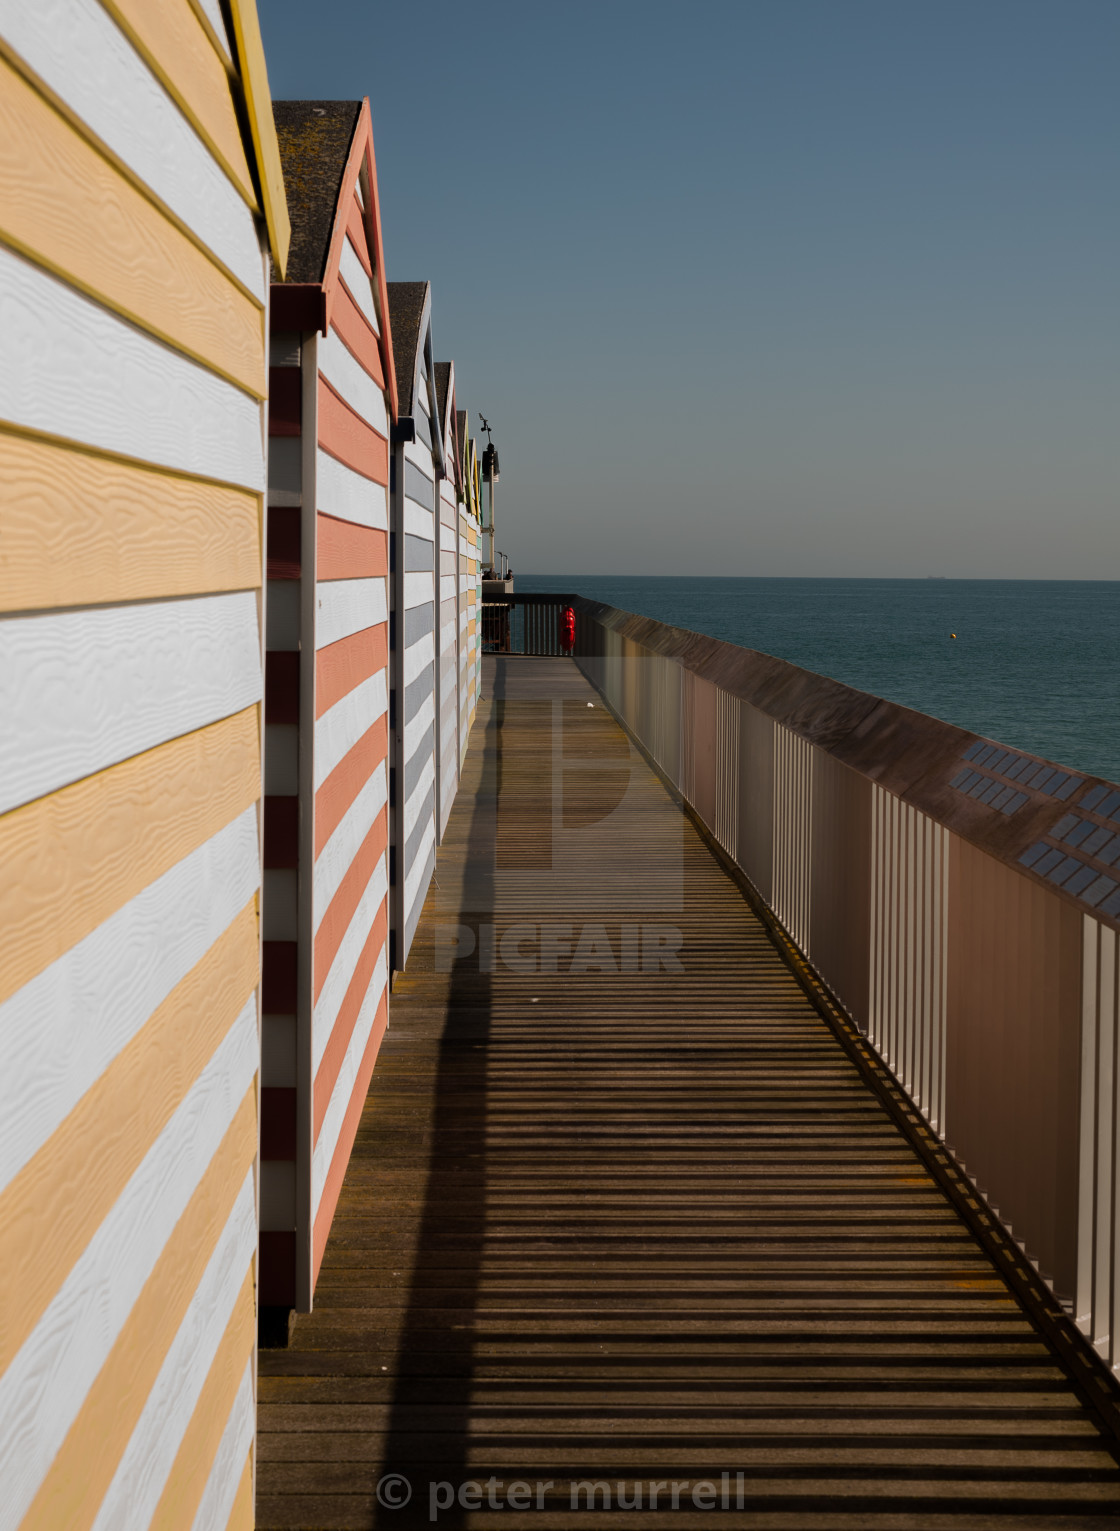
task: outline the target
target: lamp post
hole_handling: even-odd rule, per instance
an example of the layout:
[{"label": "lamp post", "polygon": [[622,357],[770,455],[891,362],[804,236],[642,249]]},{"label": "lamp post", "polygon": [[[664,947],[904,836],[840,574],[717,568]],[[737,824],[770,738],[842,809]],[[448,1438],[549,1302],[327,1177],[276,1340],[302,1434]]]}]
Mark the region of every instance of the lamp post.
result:
[{"label": "lamp post", "polygon": [[488,444],[483,453],[482,464],[482,473],[489,486],[489,509],[488,524],[483,528],[488,540],[484,565],[491,573],[491,577],[501,577],[495,566],[494,488],[500,476],[498,454],[492,440],[491,429],[485,417],[480,413],[481,428],[487,433]]}]

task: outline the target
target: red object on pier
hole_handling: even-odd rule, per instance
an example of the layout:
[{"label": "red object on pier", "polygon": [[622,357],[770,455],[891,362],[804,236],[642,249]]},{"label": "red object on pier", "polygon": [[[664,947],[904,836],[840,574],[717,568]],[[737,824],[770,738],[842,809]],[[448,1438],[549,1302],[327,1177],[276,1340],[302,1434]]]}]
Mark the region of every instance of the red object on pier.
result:
[{"label": "red object on pier", "polygon": [[575,615],[574,610],[570,605],[566,605],[561,608],[559,623],[560,633],[560,643],[562,651],[567,654],[571,654],[575,640]]}]

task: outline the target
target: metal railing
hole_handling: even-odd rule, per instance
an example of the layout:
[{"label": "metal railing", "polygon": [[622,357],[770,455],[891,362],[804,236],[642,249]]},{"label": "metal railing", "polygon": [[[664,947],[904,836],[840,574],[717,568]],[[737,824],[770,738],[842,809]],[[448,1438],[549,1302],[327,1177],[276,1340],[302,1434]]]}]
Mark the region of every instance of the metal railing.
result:
[{"label": "metal railing", "polygon": [[553,596],[550,606],[575,606],[577,664],[742,871],[1109,1365],[1120,1363],[1120,864],[1113,875],[1108,858],[1120,854],[1120,789],[756,653],[573,597]]}]

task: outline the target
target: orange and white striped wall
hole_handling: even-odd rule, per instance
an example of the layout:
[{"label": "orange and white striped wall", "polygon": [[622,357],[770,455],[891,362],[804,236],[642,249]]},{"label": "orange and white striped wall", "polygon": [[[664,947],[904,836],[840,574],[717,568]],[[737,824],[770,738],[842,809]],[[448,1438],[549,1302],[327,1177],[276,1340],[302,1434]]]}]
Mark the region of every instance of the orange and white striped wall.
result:
[{"label": "orange and white striped wall", "polygon": [[369,105],[364,101],[350,143],[320,291],[273,289],[271,463],[269,505],[264,994],[262,1077],[261,1301],[264,1306],[308,1310],[376,1054],[387,1024],[388,991],[388,433],[395,400]]},{"label": "orange and white striped wall", "polygon": [[284,270],[288,224],[253,0],[164,0],[3,0],[0,9],[0,304],[4,327],[0,393],[0,908],[4,934],[0,981],[0,1527],[74,1531],[103,1526],[251,1526],[253,1513],[254,1371],[258,1130],[262,552],[268,255]]}]

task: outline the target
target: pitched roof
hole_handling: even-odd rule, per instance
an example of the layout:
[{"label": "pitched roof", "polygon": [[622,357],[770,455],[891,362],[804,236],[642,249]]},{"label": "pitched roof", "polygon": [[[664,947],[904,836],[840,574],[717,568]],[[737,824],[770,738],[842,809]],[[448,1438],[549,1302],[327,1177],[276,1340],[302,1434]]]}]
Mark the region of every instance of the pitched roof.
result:
[{"label": "pitched roof", "polygon": [[273,101],[273,110],[291,222],[291,237],[285,282],[318,283],[324,279],[327,256],[342,184],[342,178],[362,106],[362,101]]},{"label": "pitched roof", "polygon": [[421,327],[430,283],[422,282],[391,282],[387,284],[398,398],[398,414],[404,418],[413,414],[413,383],[417,367],[417,354],[422,342]]}]

